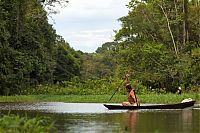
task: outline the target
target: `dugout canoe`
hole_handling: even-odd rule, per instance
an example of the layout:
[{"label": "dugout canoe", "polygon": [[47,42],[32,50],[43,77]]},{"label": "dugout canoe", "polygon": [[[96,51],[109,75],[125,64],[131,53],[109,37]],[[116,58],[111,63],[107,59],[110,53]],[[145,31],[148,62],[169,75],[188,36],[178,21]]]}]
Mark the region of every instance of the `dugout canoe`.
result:
[{"label": "dugout canoe", "polygon": [[190,101],[181,103],[173,104],[161,104],[149,105],[133,106],[126,106],[118,105],[104,104],[104,106],[110,110],[130,110],[145,109],[182,109],[186,108],[191,107],[194,105],[195,101],[196,100],[194,100]]}]

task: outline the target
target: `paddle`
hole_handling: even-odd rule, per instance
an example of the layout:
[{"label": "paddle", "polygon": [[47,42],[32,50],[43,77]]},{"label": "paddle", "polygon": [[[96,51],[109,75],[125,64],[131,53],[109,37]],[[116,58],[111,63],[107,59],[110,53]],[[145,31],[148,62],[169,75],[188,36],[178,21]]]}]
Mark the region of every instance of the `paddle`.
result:
[{"label": "paddle", "polygon": [[119,89],[119,88],[122,84],[124,81],[124,79],[119,85],[115,91],[112,95],[109,100],[109,102],[116,93]]},{"label": "paddle", "polygon": [[140,106],[140,102],[139,104],[138,99],[136,95],[135,91],[134,89],[134,94],[136,101],[137,106]]}]

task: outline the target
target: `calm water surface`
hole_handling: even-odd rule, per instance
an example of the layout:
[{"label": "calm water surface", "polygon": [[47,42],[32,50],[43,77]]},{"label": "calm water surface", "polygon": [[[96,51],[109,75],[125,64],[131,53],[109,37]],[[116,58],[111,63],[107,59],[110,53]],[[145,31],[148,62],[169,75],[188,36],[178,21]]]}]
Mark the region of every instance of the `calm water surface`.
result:
[{"label": "calm water surface", "polygon": [[44,115],[49,116],[55,119],[56,123],[55,124],[58,129],[59,133],[105,133],[124,133],[128,132],[133,133],[200,133],[200,108],[196,107],[182,110],[139,110],[131,111],[123,110],[111,111],[106,109],[103,104],[79,103],[70,103],[52,102],[48,103],[44,102],[45,103],[0,103],[0,113],[3,114],[7,112],[5,111],[11,110],[11,113],[16,113],[25,114],[24,112],[32,117],[36,115]]}]

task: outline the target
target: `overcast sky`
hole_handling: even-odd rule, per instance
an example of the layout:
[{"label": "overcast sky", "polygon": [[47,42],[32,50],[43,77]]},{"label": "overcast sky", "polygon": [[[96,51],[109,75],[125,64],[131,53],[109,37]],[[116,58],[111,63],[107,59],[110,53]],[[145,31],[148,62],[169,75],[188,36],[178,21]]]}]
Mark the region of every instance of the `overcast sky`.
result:
[{"label": "overcast sky", "polygon": [[120,23],[117,19],[128,14],[128,10],[126,6],[127,5],[129,0],[69,0],[69,2],[65,8],[61,8],[59,9],[60,13],[52,16],[55,22],[53,25],[57,32],[57,34],[61,35],[70,45],[72,47],[76,50],[80,50],[84,52],[92,53],[93,52],[104,43],[113,40],[114,34],[113,30],[117,30],[120,29]]}]

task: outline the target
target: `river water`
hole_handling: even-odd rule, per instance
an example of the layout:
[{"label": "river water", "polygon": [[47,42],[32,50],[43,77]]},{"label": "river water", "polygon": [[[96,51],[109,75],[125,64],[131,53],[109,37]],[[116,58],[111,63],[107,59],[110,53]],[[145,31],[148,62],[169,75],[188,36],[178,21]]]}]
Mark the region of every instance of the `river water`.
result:
[{"label": "river water", "polygon": [[51,117],[55,120],[55,125],[58,130],[58,132],[63,133],[124,133],[171,133],[200,133],[200,110],[199,105],[195,105],[195,107],[181,110],[136,110],[132,111],[124,110],[109,110],[104,107],[103,104],[97,103],[73,103],[51,102],[43,102],[39,103],[0,103],[0,113],[2,114],[8,112],[9,110],[13,113],[25,114],[33,117],[37,115],[43,115]]}]

